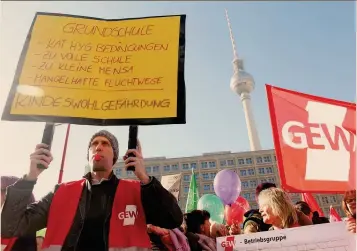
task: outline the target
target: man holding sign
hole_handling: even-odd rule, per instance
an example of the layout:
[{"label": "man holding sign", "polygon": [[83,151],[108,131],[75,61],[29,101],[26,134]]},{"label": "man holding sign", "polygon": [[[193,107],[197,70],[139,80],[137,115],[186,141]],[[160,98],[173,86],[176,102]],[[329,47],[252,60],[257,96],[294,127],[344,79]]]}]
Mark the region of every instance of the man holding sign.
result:
[{"label": "man holding sign", "polygon": [[59,251],[64,250],[89,251],[126,250],[151,250],[151,245],[146,230],[146,224],[152,224],[164,228],[171,229],[179,227],[183,220],[183,215],[173,195],[169,192],[153,177],[149,177],[146,173],[140,146],[136,149],[128,149],[126,156],[132,154],[136,157],[124,157],[125,163],[125,169],[135,167],[135,175],[141,181],[120,180],[113,174],[112,169],[118,158],[118,142],[114,135],[104,130],[94,134],[89,143],[88,152],[88,160],[92,170],[83,179],[58,185],[40,201],[26,205],[38,177],[44,169],[38,169],[38,164],[48,167],[52,160],[52,155],[45,144],[38,144],[34,153],[30,157],[31,161],[29,173],[7,189],[8,196],[3,207],[1,217],[1,233],[3,238],[9,238],[15,236],[21,236],[48,227],[43,244],[43,250]]}]

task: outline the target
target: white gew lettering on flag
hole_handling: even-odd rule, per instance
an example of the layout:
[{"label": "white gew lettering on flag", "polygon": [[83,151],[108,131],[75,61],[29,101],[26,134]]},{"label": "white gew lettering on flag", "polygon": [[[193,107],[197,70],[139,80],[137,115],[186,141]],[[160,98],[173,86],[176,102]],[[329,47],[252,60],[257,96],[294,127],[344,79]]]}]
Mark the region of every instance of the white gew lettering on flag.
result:
[{"label": "white gew lettering on flag", "polygon": [[353,139],[354,136],[342,127],[347,112],[347,108],[313,101],[309,101],[306,107],[308,114],[308,123],[325,124],[327,130],[330,136],[331,143],[326,134],[322,129],[322,127],[311,128],[311,132],[318,134],[313,139],[315,145],[323,145],[325,149],[307,149],[306,170],[305,180],[349,181],[350,161],[350,148],[354,148]]},{"label": "white gew lettering on flag", "polygon": [[[290,121],[285,124],[282,129],[282,136],[285,143],[291,147],[297,149],[306,149],[306,171],[305,180],[336,181],[349,181],[350,157],[355,151],[355,136],[347,131],[342,126],[346,116],[347,108],[313,101],[308,101],[306,108],[305,108],[308,113],[308,119],[307,124],[296,121]],[[293,127],[303,129],[296,131],[290,131]]]}]

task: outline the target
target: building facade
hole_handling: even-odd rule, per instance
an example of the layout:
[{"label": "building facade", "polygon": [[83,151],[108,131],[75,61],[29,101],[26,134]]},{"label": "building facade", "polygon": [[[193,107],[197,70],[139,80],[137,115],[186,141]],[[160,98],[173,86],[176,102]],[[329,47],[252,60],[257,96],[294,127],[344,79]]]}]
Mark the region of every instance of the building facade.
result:
[{"label": "building facade", "polygon": [[[192,168],[193,168],[196,175],[197,181],[199,187],[200,197],[204,194],[214,194],[213,181],[218,171],[225,169],[230,169],[236,172],[240,176],[242,190],[240,195],[247,199],[252,209],[257,207],[255,193],[255,189],[257,185],[263,182],[270,182],[275,183],[280,187],[280,182],[274,150],[262,150],[258,151],[240,152],[236,153],[226,152],[207,153],[197,156],[174,158],[159,157],[155,158],[145,158],[146,171],[149,175],[154,176],[161,181],[161,176],[173,174],[182,173],[182,179],[179,204],[183,211],[185,208]],[[341,207],[342,196],[335,194],[316,194],[315,197],[326,217],[328,217],[330,204],[334,207],[343,218],[344,216]],[[136,176],[130,171],[125,171],[123,167],[123,162],[118,162],[115,167],[114,174],[123,179],[128,178],[132,179]],[[290,195],[293,202],[301,200],[301,194],[297,194],[291,193]]]}]

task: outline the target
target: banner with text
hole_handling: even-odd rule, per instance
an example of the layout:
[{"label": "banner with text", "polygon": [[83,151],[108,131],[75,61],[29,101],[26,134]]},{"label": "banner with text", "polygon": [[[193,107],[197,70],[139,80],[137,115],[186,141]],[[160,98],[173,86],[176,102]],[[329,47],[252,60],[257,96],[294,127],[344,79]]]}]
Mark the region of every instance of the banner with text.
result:
[{"label": "banner with text", "polygon": [[356,153],[355,149],[356,139],[356,104],[324,98],[266,85],[267,94],[275,147],[279,171],[282,187],[289,192],[306,192],[321,193],[344,192],[352,189],[356,189]]},{"label": "banner with text", "polygon": [[4,120],[36,121],[96,125],[131,125],[180,124],[185,123],[185,93],[184,72],[185,50],[185,15],[166,16],[112,20],[52,13],[37,13],[32,24],[21,55],[13,83],[2,118]]},{"label": "banner with text", "polygon": [[356,235],[347,231],[345,222],[338,222],[336,223],[327,223],[287,229],[262,232],[257,233],[222,237],[217,238],[217,251],[232,251],[236,250],[243,251],[266,250],[277,250],[281,251],[302,250],[329,250],[335,250],[356,251]]},{"label": "banner with text", "polygon": [[177,200],[179,200],[179,196],[181,184],[181,180],[182,176],[181,173],[179,174],[162,176],[161,181],[162,186],[167,190],[173,194]]}]

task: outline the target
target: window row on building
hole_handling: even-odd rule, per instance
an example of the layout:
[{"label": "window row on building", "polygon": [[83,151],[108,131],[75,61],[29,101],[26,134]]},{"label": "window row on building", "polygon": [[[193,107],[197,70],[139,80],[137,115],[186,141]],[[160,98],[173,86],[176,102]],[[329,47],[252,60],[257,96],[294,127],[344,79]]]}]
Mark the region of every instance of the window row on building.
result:
[{"label": "window row on building", "polygon": [[[255,176],[255,169],[248,169],[246,170],[240,170],[239,169],[238,174],[240,177],[244,177]],[[208,172],[206,173],[201,173],[202,180],[214,180],[215,176],[216,176],[216,172]],[[259,168],[260,171],[258,171],[259,175],[272,174],[274,173],[273,168],[274,167],[267,167],[265,168]],[[277,178],[273,177],[265,177],[260,179],[259,179],[258,183],[269,182],[275,183]],[[183,177],[183,181],[188,183],[191,179],[191,174],[184,174]],[[242,187],[249,187],[246,180],[242,182]],[[200,177],[196,174],[196,179]]]},{"label": "window row on building", "polygon": [[[255,177],[253,179],[245,180],[241,180],[241,183],[242,189],[255,188],[258,184],[266,182],[277,183],[278,181],[276,177],[275,176],[269,177],[259,177],[258,175],[258,179],[254,179]],[[199,176],[200,175],[196,174],[196,180],[197,182],[202,181],[209,181],[213,182],[216,175],[216,172],[212,172],[208,173],[203,173]],[[189,183],[191,179],[191,175],[189,174],[184,174],[181,181],[188,184]],[[122,178],[121,169],[114,169],[114,173],[117,177]],[[135,178],[135,175],[131,172],[125,177],[131,178]],[[150,175],[154,176],[160,180],[162,176],[158,173],[159,174],[152,174]],[[239,175],[243,177],[247,175]]]},{"label": "window row on building", "polygon": [[338,203],[338,201],[336,197],[337,196],[321,196],[320,198],[322,203],[325,204],[331,204]]},{"label": "window row on building", "polygon": [[[242,181],[241,184],[242,191],[243,191],[247,189],[255,189],[259,183],[268,182],[274,183],[276,182],[276,178],[274,177],[266,177],[268,178],[261,179],[257,179],[246,181]],[[201,188],[205,194],[206,193],[212,191],[214,191],[213,183],[208,183],[210,184],[203,184]],[[207,177],[208,180],[213,180],[215,175],[215,173],[208,173],[204,174],[204,177]],[[188,193],[189,189],[189,184],[186,184],[183,188],[183,192],[186,193]],[[190,177],[188,176],[184,176],[185,181],[189,181],[190,179]]]},{"label": "window row on building", "polygon": [[[238,158],[237,160],[233,159],[229,159],[219,160],[219,163],[220,167],[232,167],[246,165],[252,165],[253,163],[253,158],[249,157],[250,158]],[[217,162],[215,161],[201,161],[203,162],[199,162],[201,170],[202,169],[216,169],[217,167]],[[185,163],[181,164],[181,169],[184,170],[189,170],[193,169],[195,170],[199,167],[197,162],[193,162],[189,163]],[[272,156],[269,155],[261,157],[256,157],[256,162],[257,164],[268,163],[272,163],[271,157]],[[175,165],[164,165],[163,167],[163,171],[166,172],[174,171],[178,170],[178,164],[173,164]],[[174,168],[171,167],[174,166]]]},{"label": "window row on building", "polygon": [[[240,177],[244,177],[255,176],[256,174],[263,175],[268,174],[272,174],[274,173],[274,169],[273,165],[268,167],[260,167],[256,169],[252,168],[246,169],[241,169],[237,171],[235,170]],[[131,171],[127,171],[125,174],[122,170],[122,168],[117,168],[113,170],[118,177],[121,177],[126,174],[127,177],[132,177],[133,173]],[[160,174],[159,166],[150,166],[146,167],[146,170],[148,174]],[[216,174],[217,173],[202,173],[202,178],[205,180],[213,180]],[[190,174],[185,174],[184,177],[184,181],[190,181]]]},{"label": "window row on building", "polygon": [[[202,189],[199,189],[199,190],[202,194],[206,194],[212,192],[214,192],[214,188],[213,184],[203,184]],[[183,189],[184,194],[187,194],[189,191],[189,186],[184,186]]]},{"label": "window row on building", "polygon": [[276,177],[266,177],[264,178],[248,180],[245,180],[241,181],[241,188],[243,189],[247,189],[251,188],[255,189],[258,185],[258,184],[266,182],[275,183],[277,182]]},{"label": "window row on building", "polygon": [[[314,194],[314,197],[317,202],[321,205],[326,205],[337,204],[341,203],[341,200],[338,199],[338,195],[329,195],[323,194],[317,195],[319,194]],[[299,193],[289,193],[290,196],[293,201],[297,202],[302,200],[301,194]]]},{"label": "window row on building", "polygon": [[[253,158],[251,157],[247,158],[237,158],[237,162],[234,161],[236,160],[221,160],[220,162],[221,166],[229,166],[240,165],[238,166],[245,165],[252,165],[253,163]],[[272,159],[271,155],[265,155],[267,156],[263,156],[255,157],[255,163],[258,164],[268,163],[272,163]],[[274,156],[274,160],[276,161],[276,156]]]},{"label": "window row on building", "polygon": [[268,166],[270,167],[260,167],[256,169],[252,168],[246,169],[240,169],[238,173],[238,175],[242,176],[243,177],[248,176],[252,176],[256,175],[256,171],[259,175],[269,174],[273,174],[274,173],[274,169],[273,166]]},{"label": "window row on building", "polygon": [[243,197],[248,201],[254,201],[256,199],[255,192],[243,192],[239,195]]},{"label": "window row on building", "polygon": [[[219,166],[222,167],[232,167],[246,165],[252,165],[254,161],[252,157],[247,157],[249,158],[241,158],[223,159],[219,160]],[[217,162],[215,161],[202,161],[200,162],[199,162],[201,169],[213,169],[217,168]],[[271,155],[265,155],[267,156],[256,157],[255,159],[255,163],[258,164],[268,163],[272,163],[272,159]],[[189,163],[183,163],[181,166],[182,170],[196,169],[198,167],[198,163],[196,162],[193,162]],[[168,165],[166,169],[164,167],[164,171],[170,171]]]},{"label": "window row on building", "polygon": [[[113,169],[114,174],[119,178],[124,178],[137,179],[135,175],[132,171],[128,171],[124,173],[126,173],[126,177],[125,174],[123,177],[122,172],[122,168],[117,168]],[[156,173],[150,175],[154,177],[160,181],[161,181],[161,177],[160,173],[158,173],[154,174]]]},{"label": "window row on building", "polygon": [[160,167],[158,166],[150,166],[146,167],[146,172],[149,173],[159,173],[160,171]]},{"label": "window row on building", "polygon": [[[202,169],[216,169],[218,166],[217,161],[197,161],[199,162],[193,161],[195,162],[183,163],[180,166],[178,163],[172,164],[165,164],[161,167],[163,172],[173,172],[181,170],[189,170],[193,169],[195,170],[199,167]],[[267,155],[265,156],[261,156],[253,158],[254,157],[242,158],[222,159],[218,160],[220,168],[229,167],[241,166],[248,165],[252,165],[254,161],[257,164],[272,163],[272,155]],[[160,173],[160,165],[154,165],[152,166],[147,166],[145,170],[149,173]],[[264,172],[270,173],[262,168],[259,172],[263,174]],[[122,175],[121,173],[117,175]],[[127,174],[128,176],[131,174]]]}]

